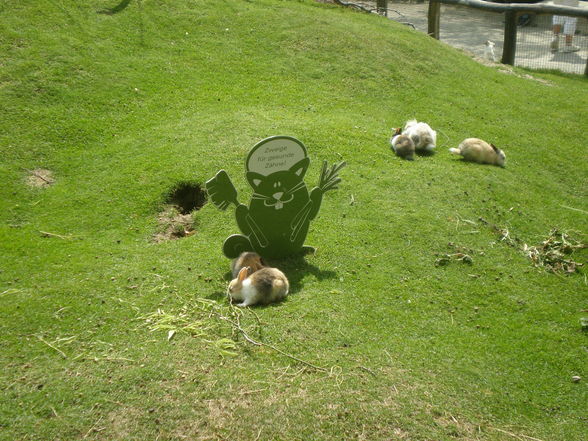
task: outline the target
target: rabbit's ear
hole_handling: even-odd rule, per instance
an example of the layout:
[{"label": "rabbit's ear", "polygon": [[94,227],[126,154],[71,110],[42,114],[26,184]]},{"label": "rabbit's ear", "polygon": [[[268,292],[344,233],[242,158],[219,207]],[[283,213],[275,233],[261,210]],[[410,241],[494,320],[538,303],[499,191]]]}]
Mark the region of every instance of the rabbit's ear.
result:
[{"label": "rabbit's ear", "polygon": [[249,273],[249,267],[243,267],[239,272],[238,277],[238,281],[241,282],[245,280],[248,277]]},{"label": "rabbit's ear", "polygon": [[490,144],[493,149],[496,153],[499,153],[499,149],[493,144],[492,143]]}]

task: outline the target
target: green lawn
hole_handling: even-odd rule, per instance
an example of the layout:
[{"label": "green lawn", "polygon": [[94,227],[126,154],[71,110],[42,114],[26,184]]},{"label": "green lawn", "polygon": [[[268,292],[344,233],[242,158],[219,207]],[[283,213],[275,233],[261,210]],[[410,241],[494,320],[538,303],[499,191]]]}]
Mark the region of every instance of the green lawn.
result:
[{"label": "green lawn", "polygon": [[[588,316],[586,267],[571,275],[552,274],[534,266],[521,250],[522,244],[537,245],[556,227],[585,243],[588,230],[588,83],[585,77],[514,70],[511,74],[478,64],[462,53],[409,28],[383,18],[309,0],[151,0],[72,2],[57,0],[0,1],[0,362],[0,439],[5,440],[486,440],[581,441],[588,431],[588,334],[582,331],[581,318]],[[182,239],[156,243],[157,219],[171,190],[181,182],[203,183],[224,167],[246,204],[252,194],[243,174],[246,154],[257,141],[275,134],[293,135],[305,144],[312,160],[305,182],[316,186],[322,161],[346,161],[339,190],[327,193],[306,242],[318,248],[315,255],[275,262],[291,279],[291,295],[281,304],[247,310],[231,309],[225,298],[230,262],[220,252],[225,237],[238,232],[232,208],[223,213],[209,203],[193,214],[195,233]],[[437,153],[408,162],[395,157],[389,147],[390,131],[414,116],[439,131]],[[507,168],[465,163],[447,151],[469,136],[489,140],[507,152]],[[27,185],[29,170],[50,169],[55,183],[38,189]],[[435,265],[440,256],[465,251],[474,261]],[[521,242],[513,248],[491,226],[503,229]],[[585,249],[571,255],[576,262],[587,263]]]}]

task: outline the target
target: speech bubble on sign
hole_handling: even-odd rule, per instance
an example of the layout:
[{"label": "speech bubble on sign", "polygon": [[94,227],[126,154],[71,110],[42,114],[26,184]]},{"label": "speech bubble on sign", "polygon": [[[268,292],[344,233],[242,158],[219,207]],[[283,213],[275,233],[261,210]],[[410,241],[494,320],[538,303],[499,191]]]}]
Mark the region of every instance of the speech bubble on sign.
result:
[{"label": "speech bubble on sign", "polygon": [[253,147],[248,156],[246,162],[247,171],[254,172],[266,176],[278,171],[288,170],[294,165],[308,156],[303,144],[294,138],[286,136],[275,136],[261,141]]}]

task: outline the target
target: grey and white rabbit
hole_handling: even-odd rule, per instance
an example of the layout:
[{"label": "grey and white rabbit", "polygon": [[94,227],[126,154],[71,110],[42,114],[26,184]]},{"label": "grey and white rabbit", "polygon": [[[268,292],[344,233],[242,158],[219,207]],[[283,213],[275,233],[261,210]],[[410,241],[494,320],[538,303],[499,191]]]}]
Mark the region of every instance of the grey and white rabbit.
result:
[{"label": "grey and white rabbit", "polygon": [[393,136],[390,140],[391,145],[393,150],[398,156],[408,160],[414,160],[415,146],[413,140],[409,136],[402,134],[402,128],[396,128]]},{"label": "grey and white rabbit", "polygon": [[228,288],[227,293],[232,301],[242,302],[235,306],[244,307],[260,304],[266,304],[279,301],[285,298],[289,291],[289,283],[287,278],[281,271],[276,268],[265,267],[249,275],[249,268],[245,267],[240,270],[237,277],[230,282]]},{"label": "grey and white rabbit", "polygon": [[463,156],[463,160],[484,164],[496,165],[501,167],[505,166],[506,157],[504,152],[495,146],[477,138],[467,138],[456,148],[450,148],[449,151],[454,154]]},{"label": "grey and white rabbit", "polygon": [[254,252],[243,252],[237,258],[232,261],[231,270],[233,278],[236,278],[242,268],[249,267],[251,274],[266,266],[263,260],[260,255]]},{"label": "grey and white rabbit", "polygon": [[427,123],[419,122],[415,119],[407,121],[402,134],[410,137],[414,143],[416,151],[426,151],[430,152],[434,150],[436,146],[436,139],[437,133]]}]

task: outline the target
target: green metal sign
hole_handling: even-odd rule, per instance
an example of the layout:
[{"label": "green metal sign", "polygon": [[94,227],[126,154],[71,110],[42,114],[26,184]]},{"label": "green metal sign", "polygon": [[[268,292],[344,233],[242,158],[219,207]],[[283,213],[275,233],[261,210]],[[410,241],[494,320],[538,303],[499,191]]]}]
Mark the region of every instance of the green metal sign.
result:
[{"label": "green metal sign", "polygon": [[345,166],[345,162],[334,164],[329,170],[324,160],[318,185],[309,192],[303,179],[310,163],[305,146],[297,139],[287,136],[275,136],[263,140],[254,146],[247,156],[246,165],[246,178],[253,191],[249,206],[239,203],[236,190],[225,170],[221,170],[205,184],[210,199],[216,207],[224,211],[233,203],[236,207],[235,213],[238,226],[242,233],[229,236],[223,244],[223,253],[230,258],[235,258],[243,251],[254,251],[266,258],[278,258],[298,254],[306,248],[304,245],[310,222],[318,214],[324,193],[337,188],[339,181],[338,172]]}]

